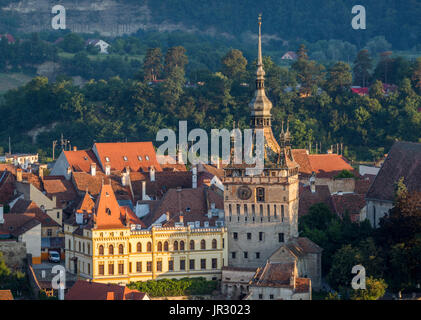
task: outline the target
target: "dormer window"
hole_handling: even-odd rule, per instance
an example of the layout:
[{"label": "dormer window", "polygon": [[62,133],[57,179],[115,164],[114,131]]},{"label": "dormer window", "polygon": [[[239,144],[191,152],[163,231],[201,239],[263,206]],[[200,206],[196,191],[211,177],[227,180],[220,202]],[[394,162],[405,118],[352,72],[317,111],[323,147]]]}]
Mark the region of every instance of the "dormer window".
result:
[{"label": "dormer window", "polygon": [[106,162],[110,162],[110,161],[109,157],[105,157]]},{"label": "dormer window", "polygon": [[191,210],[190,206],[189,208],[188,206],[186,209],[186,212],[190,212]]},{"label": "dormer window", "polygon": [[109,215],[111,215],[111,210],[108,208],[106,208],[106,213]]},{"label": "dormer window", "polygon": [[128,161],[128,160],[127,156],[123,156],[124,161]]},{"label": "dormer window", "polygon": [[141,161],[142,161],[142,157],[140,156],[138,156],[138,160]]},{"label": "dormer window", "polygon": [[86,161],[89,159],[85,156],[84,159]]},{"label": "dormer window", "polygon": [[145,158],[148,162],[149,160],[149,156],[146,155]]}]

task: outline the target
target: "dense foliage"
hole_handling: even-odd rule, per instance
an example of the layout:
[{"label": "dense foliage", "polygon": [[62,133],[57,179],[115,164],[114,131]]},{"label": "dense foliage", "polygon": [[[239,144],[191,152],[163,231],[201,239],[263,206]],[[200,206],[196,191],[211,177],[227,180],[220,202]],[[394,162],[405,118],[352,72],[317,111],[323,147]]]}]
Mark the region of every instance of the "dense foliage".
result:
[{"label": "dense foliage", "polygon": [[168,297],[175,296],[198,295],[207,295],[212,294],[213,291],[217,289],[218,284],[217,281],[209,281],[202,277],[196,278],[168,279],[153,280],[149,280],[144,282],[132,282],[127,286],[131,289],[136,289],[142,292],[146,292],[153,297]]}]

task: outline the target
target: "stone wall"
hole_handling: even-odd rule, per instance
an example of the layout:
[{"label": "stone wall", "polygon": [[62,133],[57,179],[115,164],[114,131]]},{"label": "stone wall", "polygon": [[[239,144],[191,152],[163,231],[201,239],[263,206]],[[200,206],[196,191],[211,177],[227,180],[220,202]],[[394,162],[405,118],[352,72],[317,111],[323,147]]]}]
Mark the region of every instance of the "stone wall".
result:
[{"label": "stone wall", "polygon": [[0,252],[2,252],[6,263],[8,267],[14,270],[20,269],[20,270],[25,268],[25,260],[27,252],[26,249],[26,244],[21,242],[17,242],[12,240],[10,241],[0,241]]}]

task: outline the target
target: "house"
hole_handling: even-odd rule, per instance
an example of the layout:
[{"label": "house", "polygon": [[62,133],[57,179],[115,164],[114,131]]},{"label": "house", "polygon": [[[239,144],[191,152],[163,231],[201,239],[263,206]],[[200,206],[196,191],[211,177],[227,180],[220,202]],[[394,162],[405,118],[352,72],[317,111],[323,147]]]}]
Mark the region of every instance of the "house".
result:
[{"label": "house", "polygon": [[293,51],[289,51],[287,52],[283,55],[281,59],[284,60],[296,60],[298,58],[297,54]]},{"label": "house", "polygon": [[351,86],[351,91],[356,94],[362,96],[367,96],[369,93],[369,88],[367,87],[363,87],[353,86],[352,88]]},{"label": "house", "polygon": [[65,296],[65,300],[151,300],[148,294],[137,290],[129,289],[128,287],[115,284],[109,284],[97,283],[90,281],[78,280],[68,291]]},{"label": "house", "polygon": [[95,282],[108,283],[128,283],[132,281],[140,281],[165,278],[202,277],[215,280],[221,277],[221,269],[226,260],[226,229],[219,220],[222,198],[203,188],[191,189],[170,189],[161,200],[143,202],[151,205],[141,220],[128,206],[120,205],[110,184],[104,184],[95,202],[88,192],[74,213],[64,224],[66,253],[65,262],[66,270],[82,279],[91,279]]},{"label": "house", "polygon": [[421,143],[406,142],[402,141],[396,141],[393,145],[373,182],[370,187],[366,195],[367,207],[367,217],[373,227],[378,227],[380,219],[387,214],[392,209],[395,198],[395,187],[397,182],[402,178],[406,187],[409,192],[416,191],[421,191]]},{"label": "house", "polygon": [[[32,254],[32,263],[37,264],[41,263],[41,223],[35,216],[35,214],[26,213],[22,214],[4,214],[4,209],[2,205],[0,205],[0,249],[4,254],[8,253],[7,256],[16,256],[16,259],[22,260],[28,254]],[[21,260],[15,262],[11,262],[11,264],[22,264]],[[24,255],[19,254],[20,250],[24,247]]]},{"label": "house", "polygon": [[298,277],[298,273],[296,263],[284,263],[271,261],[267,261],[263,267],[258,268],[255,274],[249,283],[249,293],[244,300],[311,300],[311,279]]},{"label": "house", "polygon": [[8,44],[12,44],[16,42],[15,38],[10,34],[6,33],[7,34],[0,34],[0,41],[5,40],[3,39],[7,40]]},{"label": "house", "polygon": [[63,176],[68,180],[70,180],[72,172],[83,172],[87,173],[96,172],[100,172],[108,174],[112,171],[116,171],[121,172],[127,168],[132,172],[148,172],[152,166],[155,171],[163,171],[157,159],[155,151],[152,142],[125,142],[121,143],[95,143],[91,149],[85,150],[77,150],[76,146],[72,151],[63,151],[57,160],[51,172],[51,176]]},{"label": "house", "polygon": [[100,51],[99,53],[105,54],[109,54],[108,49],[110,46],[111,45],[103,40],[99,39],[89,39],[86,43],[87,47],[89,45],[96,47],[98,47]]},{"label": "house", "polygon": [[39,162],[39,158],[38,154],[7,154],[6,153],[4,162],[13,164],[15,166],[19,166],[23,169],[26,169],[31,165]]},{"label": "house", "polygon": [[344,156],[337,154],[330,153],[326,154],[309,154],[308,150],[302,149],[293,149],[292,151],[294,159],[299,165],[299,181],[305,185],[310,185],[310,180],[313,176],[316,185],[328,185],[331,194],[339,192],[354,192],[355,188],[355,178],[337,178],[338,175],[344,170],[348,171],[358,178],[358,173],[348,162]]},{"label": "house", "polygon": [[362,217],[366,217],[366,207],[365,194],[346,193],[348,194],[336,194],[331,196],[331,205],[333,212],[337,214],[340,218],[344,218],[348,214],[352,222],[360,222]]},{"label": "house", "polygon": [[305,185],[300,184],[299,195],[299,203],[298,214],[300,218],[308,213],[311,206],[321,203],[326,204],[330,208],[331,202],[330,204],[330,199],[331,195],[328,186],[324,185],[318,185],[312,184],[308,186],[303,186]]}]

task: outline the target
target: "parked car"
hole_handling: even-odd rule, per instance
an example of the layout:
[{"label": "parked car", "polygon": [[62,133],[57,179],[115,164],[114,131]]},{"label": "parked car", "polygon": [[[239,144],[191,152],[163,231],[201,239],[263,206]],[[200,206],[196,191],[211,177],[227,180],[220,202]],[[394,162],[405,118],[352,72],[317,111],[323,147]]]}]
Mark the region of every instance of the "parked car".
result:
[{"label": "parked car", "polygon": [[49,261],[55,263],[59,263],[60,261],[60,256],[59,252],[55,251],[50,251],[49,254]]}]

